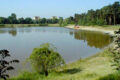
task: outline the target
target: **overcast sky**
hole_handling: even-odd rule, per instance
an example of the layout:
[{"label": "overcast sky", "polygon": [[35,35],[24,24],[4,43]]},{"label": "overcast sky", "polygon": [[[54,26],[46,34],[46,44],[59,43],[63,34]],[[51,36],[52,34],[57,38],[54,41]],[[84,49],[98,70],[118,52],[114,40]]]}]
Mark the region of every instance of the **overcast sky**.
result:
[{"label": "overcast sky", "polygon": [[65,17],[72,16],[76,13],[80,13],[87,12],[87,10],[92,9],[99,9],[106,5],[114,3],[116,1],[120,1],[120,0],[1,0],[0,3],[0,16],[8,17],[6,16],[8,16],[12,13],[16,13],[18,17],[32,17],[37,16],[44,17],[48,18],[52,16],[56,16],[61,17],[59,16]]}]

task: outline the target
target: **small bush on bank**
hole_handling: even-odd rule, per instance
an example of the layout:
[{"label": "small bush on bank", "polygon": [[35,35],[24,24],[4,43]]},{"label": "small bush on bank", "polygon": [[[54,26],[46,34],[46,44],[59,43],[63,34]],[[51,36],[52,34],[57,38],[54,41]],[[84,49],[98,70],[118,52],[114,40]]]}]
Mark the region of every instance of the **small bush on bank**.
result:
[{"label": "small bush on bank", "polygon": [[56,68],[57,67],[58,67],[64,64],[64,60],[63,59],[57,51],[55,51],[55,47],[54,47],[51,45],[47,43],[42,45],[41,44],[40,48],[35,48],[32,53],[29,59],[30,59],[30,61],[33,67],[36,71],[36,72],[41,73],[45,73],[46,76],[48,76],[48,71],[49,71]]}]

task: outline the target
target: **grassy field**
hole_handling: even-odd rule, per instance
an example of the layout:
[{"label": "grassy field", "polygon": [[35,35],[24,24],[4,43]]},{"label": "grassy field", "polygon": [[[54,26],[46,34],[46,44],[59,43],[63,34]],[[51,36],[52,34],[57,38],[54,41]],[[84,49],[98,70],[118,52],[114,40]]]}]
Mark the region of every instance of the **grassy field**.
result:
[{"label": "grassy field", "polygon": [[[88,58],[79,60],[75,62],[71,63],[57,69],[56,68],[56,72],[50,72],[48,77],[46,77],[43,75],[41,75],[37,73],[24,72],[22,73],[18,76],[11,79],[9,80],[119,80],[119,79],[109,79],[114,77],[115,77],[115,78],[117,78],[119,76],[118,75],[111,65],[111,57],[109,56],[110,52],[109,53],[108,49],[107,49],[102,52]],[[108,79],[105,78],[109,77],[108,78]],[[116,77],[115,76],[117,76],[117,77]]]}]

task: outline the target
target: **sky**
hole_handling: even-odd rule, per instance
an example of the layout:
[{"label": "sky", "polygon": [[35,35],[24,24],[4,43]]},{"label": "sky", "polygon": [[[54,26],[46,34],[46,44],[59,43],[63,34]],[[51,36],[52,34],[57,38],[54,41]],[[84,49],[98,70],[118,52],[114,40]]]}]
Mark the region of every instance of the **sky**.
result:
[{"label": "sky", "polygon": [[60,16],[65,18],[71,16],[72,16],[76,13],[82,13],[86,12],[91,9],[95,9],[94,10],[102,8],[102,7],[107,5],[112,4],[116,1],[120,1],[120,0],[1,0],[0,3],[0,16],[7,17],[12,13],[16,13],[17,17],[30,17],[39,16],[43,18],[43,17],[48,18],[53,17],[51,16],[55,16],[60,17]]}]

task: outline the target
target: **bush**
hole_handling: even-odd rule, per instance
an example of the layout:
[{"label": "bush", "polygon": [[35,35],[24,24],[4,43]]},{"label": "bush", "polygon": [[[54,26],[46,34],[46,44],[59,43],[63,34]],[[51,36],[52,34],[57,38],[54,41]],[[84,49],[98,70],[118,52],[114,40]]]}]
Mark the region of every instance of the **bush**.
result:
[{"label": "bush", "polygon": [[53,69],[64,64],[64,60],[63,59],[59,54],[56,50],[55,52],[55,47],[47,43],[45,44],[43,44],[39,47],[41,48],[35,48],[32,53],[29,59],[30,59],[30,61],[33,67],[37,72],[41,73],[45,73],[46,76],[48,76],[48,71]]}]

